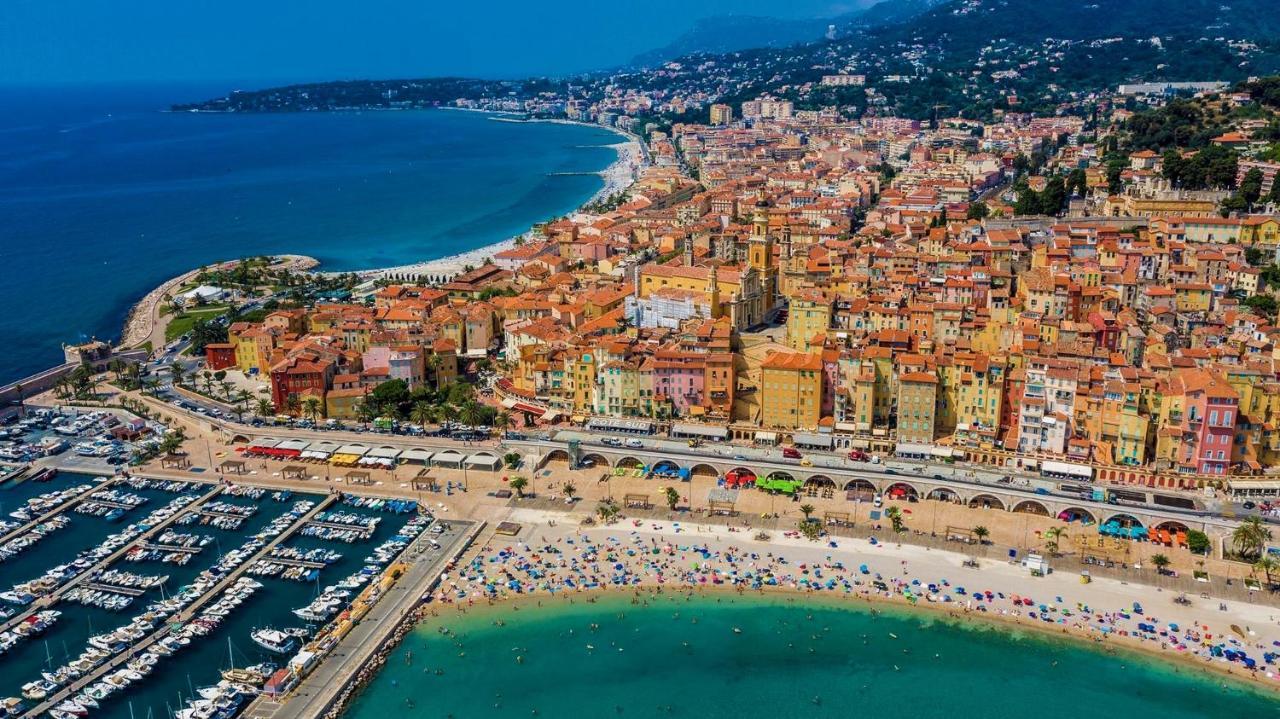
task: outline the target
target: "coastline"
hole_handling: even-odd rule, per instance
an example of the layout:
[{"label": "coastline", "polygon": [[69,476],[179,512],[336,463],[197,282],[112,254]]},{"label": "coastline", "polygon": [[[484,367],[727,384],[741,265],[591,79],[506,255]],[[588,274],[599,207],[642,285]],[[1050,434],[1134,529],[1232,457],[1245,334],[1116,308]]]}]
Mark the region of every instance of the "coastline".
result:
[{"label": "coastline", "polygon": [[[586,588],[581,577],[571,590],[556,582],[570,570],[541,567],[547,574],[537,585],[527,584],[521,590],[500,589],[494,597],[477,590],[484,585],[467,572],[475,569],[460,562],[457,574],[442,584],[421,616],[429,623],[456,613],[520,611],[527,604],[556,605],[610,596],[635,597],[721,593],[772,596],[843,606],[895,607],[905,611],[920,610],[970,626],[1032,631],[1042,636],[1072,641],[1107,654],[1125,650],[1145,659],[1228,679],[1272,697],[1280,690],[1275,667],[1261,663],[1261,650],[1280,634],[1272,608],[1234,602],[1229,614],[1210,615],[1212,602],[1198,598],[1196,608],[1180,606],[1158,588],[1099,578],[1082,585],[1074,574],[1054,573],[1040,579],[1002,560],[982,558],[980,571],[961,566],[969,555],[942,550],[840,538],[837,546],[778,537],[765,541],[697,525],[650,522],[552,528],[531,511],[510,518],[535,530],[518,538],[490,537],[484,544],[476,545],[465,560],[481,560],[479,574],[499,572],[509,565],[484,562],[500,550],[524,559],[538,555],[544,542],[557,545],[566,538],[577,538],[571,556],[585,546],[610,549],[610,560],[627,566],[628,583]],[[905,584],[917,578],[924,583],[926,578],[949,577],[955,584],[1041,598],[1039,606],[1009,609],[1003,600],[974,603],[971,594],[949,602],[930,602],[920,595],[922,587]],[[853,585],[812,587],[798,582],[799,573],[777,576],[778,583],[749,588],[730,580],[746,569],[747,555],[753,558],[749,568],[758,572],[765,555],[783,565],[773,570],[792,572],[807,566],[831,571],[831,563],[842,559],[846,570],[835,574]],[[1248,633],[1237,636],[1260,662],[1256,674],[1237,663],[1202,657],[1203,646],[1238,640],[1221,622],[1236,622],[1231,629],[1243,626]],[[1177,636],[1141,637],[1133,627],[1139,621],[1203,630],[1205,642],[1180,645]],[[673,567],[701,566],[666,574],[643,564],[652,558],[637,551],[640,544],[657,548],[666,543],[662,557]],[[849,570],[866,561],[893,589],[879,592]],[[1026,616],[1043,608],[1045,598],[1053,598],[1062,612],[1052,622]],[[1116,615],[1137,601],[1150,606],[1149,614],[1121,619]],[[726,551],[738,555],[738,564],[727,563],[719,556]],[[641,556],[635,560],[619,550],[631,547]],[[909,586],[917,598],[904,597],[901,587]],[[694,548],[709,549],[714,559]]]},{"label": "coastline", "polygon": [[[524,123],[540,122],[580,126],[606,130],[622,137],[627,141],[606,145],[618,154],[614,161],[596,173],[604,179],[604,185],[575,208],[575,212],[588,205],[627,189],[633,184],[636,176],[648,164],[642,140],[637,136],[619,129],[590,123],[556,119],[524,119],[508,118],[501,121]],[[346,272],[318,271],[322,274],[354,274],[366,281],[384,277],[415,279],[419,276],[441,279],[461,273],[467,266],[478,266],[487,258],[516,246],[518,240],[531,238],[532,229],[522,234],[469,250],[439,258],[403,265]],[[189,281],[209,264],[185,272],[155,287],[130,307],[125,317],[117,347],[134,348],[151,340],[154,349],[163,345],[163,336],[156,340],[162,329],[159,312],[167,293]],[[295,262],[294,268],[302,271],[315,270],[322,264],[314,258],[304,255],[283,254],[274,256]],[[469,112],[492,116],[496,120],[501,119],[502,113],[464,108],[434,108],[446,110]]]},{"label": "coastline", "polygon": [[[556,118],[530,119],[515,117],[508,113],[468,108],[443,107],[434,109],[479,114],[495,121],[521,124],[534,123],[560,124],[605,130],[621,136],[625,141],[604,146],[615,150],[617,158],[602,170],[594,173],[603,178],[605,184],[568,214],[580,213],[584,207],[628,189],[634,182],[638,173],[648,166],[647,154],[641,137],[616,128],[590,123]],[[531,239],[532,229],[522,234],[459,253],[431,260],[390,267],[355,271],[354,274],[363,279],[394,278],[409,280],[422,276],[439,279],[462,273],[467,266],[476,267],[495,254],[515,247],[518,241]]]}]

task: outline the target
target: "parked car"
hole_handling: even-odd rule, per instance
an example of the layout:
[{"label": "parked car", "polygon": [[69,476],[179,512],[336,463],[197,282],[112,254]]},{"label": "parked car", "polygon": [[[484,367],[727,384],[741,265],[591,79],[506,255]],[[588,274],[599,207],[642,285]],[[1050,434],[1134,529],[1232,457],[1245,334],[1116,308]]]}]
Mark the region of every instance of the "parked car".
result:
[{"label": "parked car", "polygon": [[856,449],[849,452],[848,456],[850,460],[857,461],[866,461],[871,457],[864,451]]},{"label": "parked car", "polygon": [[612,437],[606,437],[601,440],[601,443],[607,446],[620,447],[624,443],[620,439]]},{"label": "parked car", "polygon": [[800,459],[803,455],[794,447],[782,447],[782,455],[784,458],[795,459]]},{"label": "parked car", "polygon": [[638,439],[633,438],[626,440],[626,446],[633,448],[643,448],[644,445],[642,441]]}]

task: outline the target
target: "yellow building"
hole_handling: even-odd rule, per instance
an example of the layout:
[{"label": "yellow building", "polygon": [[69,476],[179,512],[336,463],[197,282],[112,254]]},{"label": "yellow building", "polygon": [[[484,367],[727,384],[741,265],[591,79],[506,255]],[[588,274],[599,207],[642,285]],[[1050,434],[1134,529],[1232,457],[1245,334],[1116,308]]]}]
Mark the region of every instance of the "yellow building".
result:
[{"label": "yellow building", "polygon": [[786,328],[786,345],[794,350],[803,351],[807,349],[815,336],[827,334],[831,324],[832,305],[819,290],[807,290],[790,299]]},{"label": "yellow building", "polygon": [[914,443],[931,443],[934,437],[938,392],[938,379],[933,373],[923,372],[907,372],[898,377],[897,438],[899,442]]},{"label": "yellow building", "polygon": [[1177,312],[1207,312],[1211,309],[1212,286],[1206,283],[1183,283],[1174,285],[1175,299],[1175,308]]},{"label": "yellow building", "polygon": [[792,429],[801,428],[816,428],[821,418],[821,409],[823,378],[823,361],[821,355],[796,352],[773,352],[761,364],[761,411],[760,424],[764,426]]}]

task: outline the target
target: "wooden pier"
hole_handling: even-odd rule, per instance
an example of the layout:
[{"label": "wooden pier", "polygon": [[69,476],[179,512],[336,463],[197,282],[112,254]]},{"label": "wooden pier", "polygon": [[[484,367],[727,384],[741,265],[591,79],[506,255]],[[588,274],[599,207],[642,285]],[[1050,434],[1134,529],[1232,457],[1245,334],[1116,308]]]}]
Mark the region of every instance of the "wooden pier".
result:
[{"label": "wooden pier", "polygon": [[325,563],[307,560],[303,560],[281,557],[268,556],[263,558],[263,561],[289,566],[311,569],[322,569],[329,565]]},{"label": "wooden pier", "polygon": [[130,587],[93,582],[84,585],[86,589],[108,592],[136,598],[145,594],[147,590],[139,587]]},{"label": "wooden pier", "polygon": [[349,525],[345,524],[316,520],[308,523],[307,525],[341,531],[355,531],[366,535],[370,535],[377,529],[371,524],[353,524]]},{"label": "wooden pier", "polygon": [[199,545],[190,547],[177,545],[166,545],[147,543],[143,543],[138,546],[146,550],[149,550],[172,553],[180,553],[197,554],[203,551],[204,547]]}]

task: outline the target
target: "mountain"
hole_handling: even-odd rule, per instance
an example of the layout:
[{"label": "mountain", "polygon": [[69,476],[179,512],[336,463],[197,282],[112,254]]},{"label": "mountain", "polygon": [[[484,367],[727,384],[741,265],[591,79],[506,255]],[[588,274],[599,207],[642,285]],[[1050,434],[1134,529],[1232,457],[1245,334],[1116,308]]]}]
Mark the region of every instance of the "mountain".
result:
[{"label": "mountain", "polygon": [[771,17],[728,15],[698,19],[694,27],[667,45],[641,54],[632,59],[631,66],[652,67],[677,58],[693,55],[722,54],[757,48],[784,48],[823,40],[833,29],[836,36],[844,35],[858,28],[904,22],[939,4],[942,0],[882,0],[873,5],[830,17],[806,19],[783,19]]}]

